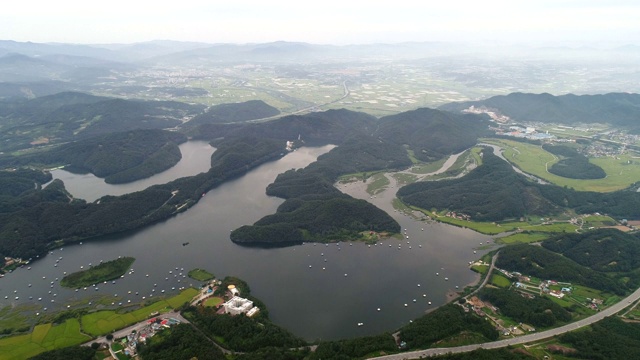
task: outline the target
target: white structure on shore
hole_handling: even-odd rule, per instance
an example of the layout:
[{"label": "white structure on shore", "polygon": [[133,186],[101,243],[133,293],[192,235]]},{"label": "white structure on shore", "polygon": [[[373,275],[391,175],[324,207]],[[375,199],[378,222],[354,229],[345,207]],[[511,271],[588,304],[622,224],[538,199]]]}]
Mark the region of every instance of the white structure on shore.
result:
[{"label": "white structure on shore", "polygon": [[259,308],[253,306],[253,302],[247,299],[237,296],[233,296],[232,298],[223,304],[224,310],[225,308],[225,313],[235,315],[246,313],[246,315],[250,317],[256,314],[259,310]]}]

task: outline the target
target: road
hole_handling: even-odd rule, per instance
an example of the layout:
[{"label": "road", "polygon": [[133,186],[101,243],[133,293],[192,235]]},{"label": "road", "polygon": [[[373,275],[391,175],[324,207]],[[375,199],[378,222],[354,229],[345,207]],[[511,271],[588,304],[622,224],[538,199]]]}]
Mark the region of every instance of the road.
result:
[{"label": "road", "polygon": [[414,351],[372,358],[370,359],[391,360],[415,359],[450,353],[460,353],[472,351],[480,348],[489,349],[494,349],[537,341],[562,334],[587,326],[617,313],[634,302],[640,300],[640,288],[621,301],[589,317],[567,325],[544,331],[513,338],[492,342],[447,348],[435,348],[424,350]]},{"label": "road", "polygon": [[[115,339],[127,336],[133,331],[138,331],[148,324],[146,320],[113,332],[113,338]],[[163,319],[173,318],[178,320],[182,323],[190,323],[187,319],[182,316],[179,312],[169,312],[156,316],[156,318]],[[95,342],[100,343],[104,343],[108,342],[105,336],[102,336],[82,345],[89,346]]]},{"label": "road", "polygon": [[[252,123],[259,123],[269,121],[291,115],[296,115],[309,112],[321,108],[321,107],[336,103],[346,98],[350,95],[350,91],[345,80],[342,84],[343,88],[343,95],[339,98],[334,100],[319,104],[312,105],[292,112],[284,113],[264,118],[256,119],[245,122]],[[241,121],[236,123],[242,123],[246,121]]]},{"label": "road", "polygon": [[482,283],[473,291],[468,295],[464,298],[468,298],[472,296],[485,286],[489,280],[491,276],[493,270],[495,266],[495,264],[499,254],[499,250],[492,258],[492,260],[486,276],[485,277]]}]

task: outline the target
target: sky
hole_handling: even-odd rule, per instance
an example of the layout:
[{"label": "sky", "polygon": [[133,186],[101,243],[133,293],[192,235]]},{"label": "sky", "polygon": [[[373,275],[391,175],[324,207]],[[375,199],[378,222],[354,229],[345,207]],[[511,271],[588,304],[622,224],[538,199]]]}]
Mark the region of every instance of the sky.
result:
[{"label": "sky", "polygon": [[216,0],[147,1],[127,0],[91,1],[87,0],[18,0],[3,4],[0,13],[0,39],[20,41],[77,43],[84,44],[131,43],[155,40],[172,40],[214,43],[257,43],[283,40],[335,45],[379,43],[395,43],[409,41],[440,41],[550,45],[572,43],[585,43],[640,44],[640,1],[634,0],[481,0],[448,0],[444,1],[422,0],[325,0],[321,1],[245,0],[222,1]]}]

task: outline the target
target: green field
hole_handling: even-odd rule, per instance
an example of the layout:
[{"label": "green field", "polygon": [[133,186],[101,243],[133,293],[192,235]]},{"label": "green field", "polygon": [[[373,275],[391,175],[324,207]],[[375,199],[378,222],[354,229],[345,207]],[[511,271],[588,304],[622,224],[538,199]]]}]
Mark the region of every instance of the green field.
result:
[{"label": "green field", "polygon": [[472,270],[477,272],[482,275],[486,274],[488,272],[489,266],[479,265],[473,265],[471,268]]},{"label": "green field", "polygon": [[29,329],[34,322],[31,315],[34,311],[38,311],[40,307],[34,304],[23,304],[15,306],[8,305],[1,309],[0,310],[0,331],[5,331],[9,332],[14,331],[24,331]]},{"label": "green field", "polygon": [[394,173],[392,176],[397,180],[398,184],[398,186],[401,186],[409,184],[416,182],[418,178],[416,175],[404,173]]},{"label": "green field", "polygon": [[188,272],[188,276],[193,279],[199,281],[203,282],[211,280],[215,278],[214,274],[208,272],[208,271],[201,269],[197,268],[192,270]]},{"label": "green field", "polygon": [[68,319],[64,323],[54,326],[50,323],[36,326],[31,334],[9,337],[0,339],[0,360],[17,360],[26,359],[46,351],[79,344],[92,340],[89,336],[83,335],[80,331],[80,325],[77,319]]},{"label": "green field", "polygon": [[539,146],[531,144],[501,139],[484,139],[483,141],[500,146],[504,149],[504,157],[525,172],[535,175],[559,186],[566,186],[581,191],[610,192],[626,188],[640,179],[640,162],[631,155],[623,154],[615,158],[610,157],[590,158],[590,162],[602,168],[608,176],[602,179],[582,180],[565,178],[547,172],[547,166],[549,167],[559,160],[556,156],[544,150]]},{"label": "green field", "polygon": [[567,222],[556,222],[544,225],[542,224],[531,224],[527,222],[514,221],[508,222],[480,222],[464,220],[443,216],[447,211],[440,211],[439,216],[434,217],[433,213],[428,212],[424,210],[419,210],[427,215],[434,218],[438,221],[474,230],[483,234],[492,235],[496,235],[505,232],[517,230],[536,232],[556,233],[557,232],[574,232],[578,227]]},{"label": "green field", "polygon": [[546,233],[530,232],[525,233],[518,233],[509,235],[504,237],[496,238],[496,242],[503,244],[528,243],[534,242],[538,242],[549,238],[550,234]]},{"label": "green field", "polygon": [[144,320],[150,317],[152,312],[167,312],[182,305],[190,300],[199,293],[197,289],[189,288],[184,290],[178,295],[168,299],[159,301],[134,311],[123,313],[111,310],[100,311],[88,314],[81,317],[81,322],[84,332],[93,336],[98,336],[110,333],[110,332]]},{"label": "green field", "polygon": [[608,216],[600,215],[589,215],[591,216],[586,216],[581,219],[584,223],[584,227],[592,227],[613,226],[617,224],[617,223],[614,219]]},{"label": "green field", "polygon": [[209,297],[204,303],[205,306],[212,307],[216,307],[224,302],[224,301],[222,298],[218,297]]},{"label": "green field", "polygon": [[495,286],[502,288],[507,288],[511,286],[511,281],[507,278],[499,274],[495,274],[491,276],[490,283]]},{"label": "green field", "polygon": [[412,173],[419,174],[426,174],[431,173],[438,170],[443,166],[447,159],[446,157],[437,161],[426,163],[419,162],[414,165],[410,170]]},{"label": "green field", "polygon": [[366,191],[371,195],[375,195],[384,190],[390,183],[389,179],[382,173],[377,173],[371,177],[370,181],[367,185]]}]

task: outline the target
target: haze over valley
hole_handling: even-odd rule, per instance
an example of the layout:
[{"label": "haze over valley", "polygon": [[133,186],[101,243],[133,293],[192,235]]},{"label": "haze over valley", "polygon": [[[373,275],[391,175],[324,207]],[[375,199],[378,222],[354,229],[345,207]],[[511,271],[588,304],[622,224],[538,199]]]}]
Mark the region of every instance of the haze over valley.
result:
[{"label": "haze over valley", "polygon": [[0,92],[0,359],[370,359],[440,358],[445,359],[623,359],[640,357],[640,260],[640,43],[636,43],[638,6],[625,0],[607,4],[566,2],[519,5],[493,0],[481,6],[461,1],[430,5],[354,3],[265,4],[256,2],[223,5],[190,1],[164,8],[117,2],[100,13],[85,4],[14,5],[0,20]]}]

